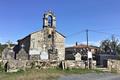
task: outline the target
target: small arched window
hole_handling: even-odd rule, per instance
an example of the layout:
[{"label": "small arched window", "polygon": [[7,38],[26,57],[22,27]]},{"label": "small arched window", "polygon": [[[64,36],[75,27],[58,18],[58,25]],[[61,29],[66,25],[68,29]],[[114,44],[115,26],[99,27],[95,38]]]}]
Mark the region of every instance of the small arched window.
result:
[{"label": "small arched window", "polygon": [[48,16],[48,26],[52,27],[52,16]]}]

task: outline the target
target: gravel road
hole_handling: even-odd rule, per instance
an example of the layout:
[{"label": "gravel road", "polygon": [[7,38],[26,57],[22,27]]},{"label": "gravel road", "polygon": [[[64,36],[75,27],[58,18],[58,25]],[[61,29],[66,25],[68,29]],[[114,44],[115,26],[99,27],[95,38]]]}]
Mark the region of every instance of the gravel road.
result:
[{"label": "gravel road", "polygon": [[87,73],[89,74],[85,74],[79,75],[80,74],[75,75],[63,76],[62,76],[57,80],[120,80],[120,74],[106,73],[98,73],[100,74],[96,73]]}]

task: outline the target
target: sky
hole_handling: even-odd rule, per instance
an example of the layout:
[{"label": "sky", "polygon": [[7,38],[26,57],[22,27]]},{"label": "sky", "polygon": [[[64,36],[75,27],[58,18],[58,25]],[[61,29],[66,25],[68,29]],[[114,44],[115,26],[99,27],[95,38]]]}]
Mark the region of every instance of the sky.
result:
[{"label": "sky", "polygon": [[[87,32],[89,33],[89,43],[95,44],[97,45],[101,40],[106,39],[111,37],[111,34],[115,34],[119,35],[120,33],[120,0],[0,0],[0,41],[1,43],[5,43],[10,40],[11,42],[16,43],[17,40],[22,38],[31,33],[39,30],[42,29],[43,23],[43,13],[49,10],[53,11],[56,16],[57,20],[57,27],[56,25],[57,31],[58,31],[62,33],[62,34],[66,36],[66,45],[71,45],[76,43],[74,42],[82,43],[86,43],[86,35],[85,31],[86,29],[90,29],[91,31]],[[96,31],[103,32],[105,33],[99,33]],[[104,34],[106,33],[112,33],[110,34]],[[117,36],[118,38],[120,37],[118,36]],[[95,30],[96,32],[93,31]]]}]

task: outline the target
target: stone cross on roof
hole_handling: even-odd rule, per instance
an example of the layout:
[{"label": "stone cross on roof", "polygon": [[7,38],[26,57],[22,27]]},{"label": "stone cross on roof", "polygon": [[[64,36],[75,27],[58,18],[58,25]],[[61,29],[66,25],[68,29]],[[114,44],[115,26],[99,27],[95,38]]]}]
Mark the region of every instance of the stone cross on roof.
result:
[{"label": "stone cross on roof", "polygon": [[21,46],[21,48],[24,48],[25,47],[23,43]]}]

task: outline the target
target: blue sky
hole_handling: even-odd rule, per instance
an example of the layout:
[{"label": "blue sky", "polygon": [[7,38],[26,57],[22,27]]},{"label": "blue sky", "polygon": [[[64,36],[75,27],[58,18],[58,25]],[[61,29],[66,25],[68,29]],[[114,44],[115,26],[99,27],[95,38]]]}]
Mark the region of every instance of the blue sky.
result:
[{"label": "blue sky", "polygon": [[[71,44],[75,43],[76,41],[81,42],[85,42],[86,40],[85,36],[85,32],[80,32],[81,30],[89,29],[98,31],[102,31],[108,33],[120,34],[120,0],[0,0],[0,42],[4,43],[11,39],[12,42],[16,42],[19,38],[20,39],[29,34],[33,32],[41,29],[43,24],[42,23],[43,14],[45,11],[52,10],[55,14],[57,18],[57,30],[66,36],[66,44],[70,45]],[[101,40],[108,38],[110,38],[111,35],[107,35],[99,33],[91,32],[89,32],[89,41],[95,43],[93,42],[98,42]],[[74,33],[76,33],[76,34],[72,34]],[[75,32],[79,32],[79,33],[78,33]]]}]

